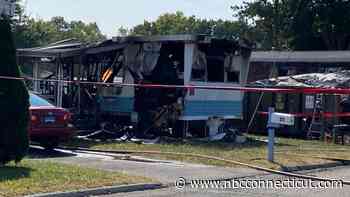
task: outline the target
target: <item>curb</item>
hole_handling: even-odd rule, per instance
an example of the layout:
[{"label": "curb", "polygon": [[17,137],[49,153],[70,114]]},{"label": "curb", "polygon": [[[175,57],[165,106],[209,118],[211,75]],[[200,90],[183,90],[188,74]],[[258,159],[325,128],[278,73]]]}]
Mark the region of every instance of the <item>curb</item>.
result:
[{"label": "curb", "polygon": [[83,197],[90,196],[105,195],[119,193],[124,193],[140,191],[151,190],[161,189],[167,187],[161,184],[136,184],[134,185],[127,185],[117,186],[105,187],[89,189],[84,190],[80,190],[65,192],[58,192],[41,194],[29,195],[25,197]]},{"label": "curb", "polygon": [[301,166],[290,166],[282,167],[281,170],[287,172],[297,172],[301,171],[318,170],[326,170],[332,168],[344,166],[346,166],[350,164],[347,162],[332,162],[334,163],[322,164],[309,165]]}]

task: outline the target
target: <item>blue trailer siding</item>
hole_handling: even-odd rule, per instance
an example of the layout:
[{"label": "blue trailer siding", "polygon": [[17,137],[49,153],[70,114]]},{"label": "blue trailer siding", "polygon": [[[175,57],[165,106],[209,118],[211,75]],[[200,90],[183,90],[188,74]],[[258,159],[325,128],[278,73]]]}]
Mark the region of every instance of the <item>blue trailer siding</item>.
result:
[{"label": "blue trailer siding", "polygon": [[183,116],[207,116],[211,117],[216,116],[234,116],[241,117],[243,112],[242,101],[185,101],[184,111]]},{"label": "blue trailer siding", "polygon": [[[231,116],[242,117],[243,109],[242,105],[242,101],[190,101],[186,100],[184,107],[183,116],[200,117],[207,116],[211,117],[216,116],[222,117],[223,116]],[[129,113],[133,112],[134,99],[130,97],[104,97],[101,101],[101,112],[122,113]]]},{"label": "blue trailer siding", "polygon": [[104,112],[114,112],[125,113],[129,113],[133,112],[134,99],[130,97],[103,97],[100,104],[101,104],[101,111]]}]

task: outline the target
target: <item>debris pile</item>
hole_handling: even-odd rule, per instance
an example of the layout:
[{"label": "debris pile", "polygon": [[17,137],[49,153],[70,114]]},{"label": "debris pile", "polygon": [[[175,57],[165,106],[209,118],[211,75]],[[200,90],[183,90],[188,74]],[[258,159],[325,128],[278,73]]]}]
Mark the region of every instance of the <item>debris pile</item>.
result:
[{"label": "debris pile", "polygon": [[304,74],[292,76],[287,76],[276,78],[267,79],[261,80],[251,83],[251,85],[258,86],[273,87],[271,86],[284,87],[311,87],[334,88],[343,88],[350,87],[350,71],[348,70],[338,72],[330,73],[314,73]]}]

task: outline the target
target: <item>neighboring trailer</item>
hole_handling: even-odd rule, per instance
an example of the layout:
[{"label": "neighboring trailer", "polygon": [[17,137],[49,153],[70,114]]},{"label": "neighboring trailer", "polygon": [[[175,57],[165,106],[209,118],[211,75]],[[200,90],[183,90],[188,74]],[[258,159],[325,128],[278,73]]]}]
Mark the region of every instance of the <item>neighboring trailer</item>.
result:
[{"label": "neighboring trailer", "polygon": [[[350,61],[350,51],[257,51],[252,53],[250,61],[250,70],[248,78],[248,83],[254,87],[290,87],[294,88],[301,87],[340,87],[348,84],[338,82],[343,80],[330,78],[327,82],[327,77],[324,77],[325,81],[322,84],[317,81],[313,81],[312,73],[318,73],[321,75],[325,75],[334,73],[345,72],[349,71]],[[301,117],[297,117],[295,126],[291,127],[286,127],[276,130],[282,135],[304,137],[310,128],[309,123],[315,110],[315,95],[294,94],[248,93],[246,98],[246,111],[245,116],[246,122],[252,122],[248,131],[259,133],[267,133],[266,127],[267,117],[254,113],[256,110],[262,112],[267,112],[269,106],[274,106],[278,112],[293,113],[302,113],[309,114],[309,116]],[[327,112],[340,113],[342,109],[339,105],[341,100],[339,96],[329,95],[324,97],[323,107]],[[302,74],[310,74],[308,83],[303,83],[303,81],[294,78]],[[327,124],[335,125],[341,122],[338,117],[326,119]],[[263,83],[270,81],[271,84]]]}]

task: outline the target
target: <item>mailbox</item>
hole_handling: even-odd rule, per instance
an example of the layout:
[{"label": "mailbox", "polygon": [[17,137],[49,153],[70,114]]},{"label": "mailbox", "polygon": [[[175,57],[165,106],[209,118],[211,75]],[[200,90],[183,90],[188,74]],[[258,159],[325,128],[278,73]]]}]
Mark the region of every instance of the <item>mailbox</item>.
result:
[{"label": "mailbox", "polygon": [[295,119],[294,115],[282,113],[278,113],[274,112],[274,108],[270,107],[269,110],[269,121],[267,126],[268,130],[269,137],[268,144],[268,161],[273,162],[274,160],[274,156],[275,132],[275,128],[277,128],[281,125],[293,126],[295,123]]},{"label": "mailbox", "polygon": [[271,123],[276,124],[282,125],[293,126],[295,121],[295,117],[294,116],[290,114],[278,113],[272,113],[270,119],[271,117]]}]

